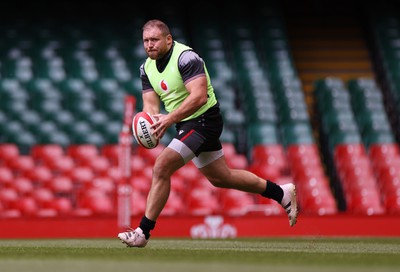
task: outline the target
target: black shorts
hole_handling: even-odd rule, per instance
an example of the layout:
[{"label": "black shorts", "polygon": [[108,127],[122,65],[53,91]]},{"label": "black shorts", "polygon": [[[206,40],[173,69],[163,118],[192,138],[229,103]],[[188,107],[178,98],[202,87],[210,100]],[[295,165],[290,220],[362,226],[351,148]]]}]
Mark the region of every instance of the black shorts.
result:
[{"label": "black shorts", "polygon": [[216,151],[222,149],[220,138],[223,128],[223,119],[220,111],[219,104],[217,103],[203,114],[193,119],[177,123],[176,128],[177,134],[173,137],[183,142],[197,157],[201,152]]}]

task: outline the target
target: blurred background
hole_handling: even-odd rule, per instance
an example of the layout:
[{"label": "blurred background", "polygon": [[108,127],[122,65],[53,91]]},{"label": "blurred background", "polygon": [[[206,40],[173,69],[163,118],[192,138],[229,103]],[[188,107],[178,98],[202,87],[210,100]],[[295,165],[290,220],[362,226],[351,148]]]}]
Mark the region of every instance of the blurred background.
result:
[{"label": "blurred background", "polygon": [[[146,20],[156,18],[164,20],[170,27],[174,38],[193,47],[205,59],[226,124],[221,138],[230,167],[247,169],[265,178],[279,183],[296,182],[301,214],[322,216],[343,214],[372,216],[400,214],[400,37],[400,10],[394,1],[307,1],[219,2],[155,1],[134,3],[130,1],[73,2],[63,1],[14,1],[0,5],[0,220],[15,218],[61,218],[103,216],[115,217],[117,213],[117,186],[121,179],[119,165],[119,137],[124,117],[124,98],[128,95],[136,97],[136,111],[141,109],[141,87],[139,67],[146,57],[141,42],[141,27]],[[281,207],[274,202],[241,192],[213,188],[191,163],[173,175],[170,198],[162,216],[200,216],[216,214],[237,216],[254,215],[285,215]],[[142,215],[151,177],[151,169],[158,152],[174,136],[172,127],[158,149],[144,150],[132,144],[130,166],[132,173],[128,181],[133,190],[131,197],[132,215]]]}]

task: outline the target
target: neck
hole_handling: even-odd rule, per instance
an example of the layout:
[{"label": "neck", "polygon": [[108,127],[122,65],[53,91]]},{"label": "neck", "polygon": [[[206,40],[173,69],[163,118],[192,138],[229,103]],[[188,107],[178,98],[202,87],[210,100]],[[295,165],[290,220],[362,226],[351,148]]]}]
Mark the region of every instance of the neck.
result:
[{"label": "neck", "polygon": [[166,54],[159,59],[156,60],[156,64],[157,68],[160,72],[164,69],[168,62],[172,54],[173,49],[174,45],[174,43],[172,43],[172,45],[170,49],[168,50]]}]

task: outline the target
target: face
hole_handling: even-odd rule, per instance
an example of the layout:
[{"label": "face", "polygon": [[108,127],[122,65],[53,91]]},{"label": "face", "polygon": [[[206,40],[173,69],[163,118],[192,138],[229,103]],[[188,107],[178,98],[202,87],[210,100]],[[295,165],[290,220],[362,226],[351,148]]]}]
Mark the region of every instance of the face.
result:
[{"label": "face", "polygon": [[149,58],[153,59],[154,60],[162,58],[168,51],[170,48],[172,43],[172,39],[171,35],[164,36],[161,32],[157,27],[150,27],[143,30],[143,42],[144,48]]}]

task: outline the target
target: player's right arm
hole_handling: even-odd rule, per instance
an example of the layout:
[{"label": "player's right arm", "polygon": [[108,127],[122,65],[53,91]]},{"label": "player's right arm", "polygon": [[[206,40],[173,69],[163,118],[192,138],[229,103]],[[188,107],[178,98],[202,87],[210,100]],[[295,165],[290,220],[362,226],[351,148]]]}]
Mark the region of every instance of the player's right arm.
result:
[{"label": "player's right arm", "polygon": [[144,66],[143,63],[140,67],[140,76],[142,83],[142,93],[143,107],[142,111],[151,113],[152,115],[159,114],[160,112],[160,103],[161,103],[160,99],[158,95],[154,90],[144,70]]},{"label": "player's right arm", "polygon": [[143,111],[151,113],[152,115],[159,114],[160,112],[160,99],[156,92],[154,91],[146,91],[148,92],[143,92],[142,96],[143,102]]}]

